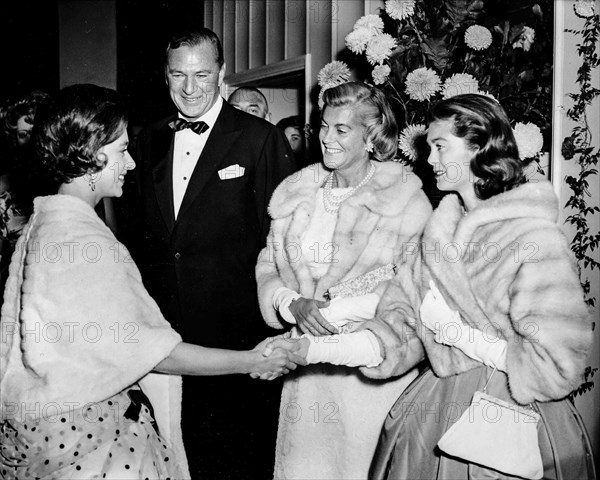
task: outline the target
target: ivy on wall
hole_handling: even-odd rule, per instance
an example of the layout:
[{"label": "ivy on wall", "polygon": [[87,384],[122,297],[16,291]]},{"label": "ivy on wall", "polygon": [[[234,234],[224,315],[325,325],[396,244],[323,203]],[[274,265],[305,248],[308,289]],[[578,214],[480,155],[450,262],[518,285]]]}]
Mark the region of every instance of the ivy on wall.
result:
[{"label": "ivy on wall", "polygon": [[[600,66],[600,59],[597,50],[600,33],[600,15],[596,14],[593,2],[579,0],[574,3],[575,13],[586,20],[582,30],[566,29],[566,32],[576,35],[582,39],[577,45],[577,51],[583,61],[577,72],[578,92],[568,94],[573,101],[573,106],[567,110],[567,115],[575,124],[570,135],[562,141],[562,154],[565,160],[575,160],[580,169],[576,176],[569,175],[564,180],[572,192],[565,206],[574,211],[565,220],[577,229],[570,246],[576,258],[578,270],[587,303],[592,308],[596,303],[596,299],[591,293],[590,279],[586,275],[585,270],[600,269],[600,263],[593,258],[593,252],[600,246],[600,232],[592,231],[590,225],[592,217],[600,211],[600,207],[589,203],[590,198],[589,185],[591,180],[599,174],[597,168],[600,157],[600,148],[592,147],[592,132],[588,120],[588,109],[600,95],[600,90],[592,85],[592,72]],[[585,373],[585,381],[573,396],[579,395],[592,389],[594,383],[591,378],[598,369],[587,366]]]}]

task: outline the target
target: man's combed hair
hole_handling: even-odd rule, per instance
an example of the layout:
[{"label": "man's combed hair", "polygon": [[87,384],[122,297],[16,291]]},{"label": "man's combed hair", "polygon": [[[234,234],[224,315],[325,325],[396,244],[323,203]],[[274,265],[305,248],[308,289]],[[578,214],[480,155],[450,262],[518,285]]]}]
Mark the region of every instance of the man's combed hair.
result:
[{"label": "man's combed hair", "polygon": [[215,59],[217,64],[222,67],[224,63],[224,57],[222,45],[219,38],[211,29],[201,27],[203,28],[191,29],[187,29],[180,31],[174,33],[169,42],[165,54],[165,68],[167,67],[169,52],[182,46],[194,47],[206,43],[212,44],[215,54]]},{"label": "man's combed hair", "polygon": [[394,114],[385,96],[379,89],[370,87],[361,82],[347,82],[325,90],[323,94],[324,110],[327,106],[334,107],[347,107],[352,108],[360,122],[366,129],[365,141],[370,140],[374,148],[370,155],[371,159],[379,161],[388,161],[395,158],[398,146],[398,129]]},{"label": "man's combed hair", "polygon": [[124,104],[114,90],[109,89],[90,84],[83,84],[64,88],[53,98],[44,103],[38,111],[33,137],[34,152],[46,173],[58,184],[67,183],[87,173],[95,173],[103,169],[107,161],[98,158],[97,153],[100,148],[118,139],[127,128],[127,116]]},{"label": "man's combed hair", "polygon": [[441,120],[450,120],[453,124],[453,134],[460,138],[464,139],[468,146],[477,151],[470,163],[471,172],[477,177],[474,186],[476,195],[481,199],[487,199],[502,192],[510,190],[526,182],[523,163],[519,158],[518,149],[508,117],[498,102],[488,97],[477,94],[462,94],[440,101],[435,105],[430,113],[430,121]]}]

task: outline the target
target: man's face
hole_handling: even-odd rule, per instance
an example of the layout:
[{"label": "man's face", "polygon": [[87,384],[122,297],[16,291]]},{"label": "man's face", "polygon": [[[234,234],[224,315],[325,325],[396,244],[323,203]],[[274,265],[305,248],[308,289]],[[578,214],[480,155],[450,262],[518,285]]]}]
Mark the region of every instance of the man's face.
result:
[{"label": "man's face", "polygon": [[255,92],[242,90],[235,93],[229,100],[229,102],[233,107],[263,119],[266,119],[268,112],[268,108],[261,96]]},{"label": "man's face", "polygon": [[215,103],[219,95],[219,88],[222,83],[225,72],[225,64],[220,68],[215,58],[215,52],[212,44],[206,42],[195,46],[182,46],[169,52],[166,70],[166,80],[171,98],[181,114],[190,121],[196,120],[207,112]]}]

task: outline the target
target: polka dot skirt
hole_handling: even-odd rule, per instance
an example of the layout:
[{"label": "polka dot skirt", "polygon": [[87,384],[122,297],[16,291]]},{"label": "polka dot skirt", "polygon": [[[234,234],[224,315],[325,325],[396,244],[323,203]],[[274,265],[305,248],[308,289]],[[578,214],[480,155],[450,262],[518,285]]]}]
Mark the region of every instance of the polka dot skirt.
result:
[{"label": "polka dot skirt", "polygon": [[172,450],[157,433],[153,426],[153,419],[148,408],[143,404],[137,421],[127,419],[123,415],[131,403],[125,390],[111,398],[102,402],[88,405],[83,408],[44,419],[36,419],[22,423],[11,420],[0,423],[0,479],[32,479],[55,480],[110,479],[114,480],[141,479],[175,479],[177,470]]}]

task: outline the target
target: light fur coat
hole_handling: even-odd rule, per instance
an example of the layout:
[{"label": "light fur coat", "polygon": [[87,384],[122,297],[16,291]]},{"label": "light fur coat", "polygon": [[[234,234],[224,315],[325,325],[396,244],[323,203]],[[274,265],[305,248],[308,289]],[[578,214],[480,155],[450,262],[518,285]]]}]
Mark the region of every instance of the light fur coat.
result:
[{"label": "light fur coat", "polygon": [[459,311],[463,322],[482,331],[491,339],[497,334],[508,342],[507,371],[511,396],[520,404],[561,399],[581,384],[592,341],[591,315],[585,304],[574,261],[566,239],[558,225],[558,201],[549,182],[544,181],[523,185],[484,201],[465,216],[457,195],[446,196],[431,217],[424,232],[420,261],[415,264],[414,278],[406,271],[396,277],[405,279],[395,284],[397,298],[408,298],[405,315],[387,319],[399,337],[410,338],[409,329],[414,325],[413,336],[404,346],[405,368],[411,368],[419,358],[410,349],[416,338],[422,341],[434,372],[441,377],[459,374],[480,365],[457,348],[434,342],[432,332],[423,326],[418,316],[420,300],[429,288],[429,280],[433,279],[451,308]]},{"label": "light fur coat", "polygon": [[[376,163],[376,171],[371,180],[340,206],[333,236],[334,260],[326,274],[315,283],[307,259],[297,254],[315,208],[318,189],[322,186],[328,173],[320,164],[309,166],[282,182],[273,195],[269,208],[272,221],[266,247],[260,254],[256,269],[259,303],[265,320],[270,326],[281,329],[289,327],[272,306],[273,293],[282,286],[295,290],[305,297],[323,300],[323,294],[330,287],[392,262],[414,261],[413,251],[431,211],[431,207],[416,176],[399,163]],[[356,369],[326,365],[314,365],[299,369],[285,380],[282,398],[276,457],[275,478],[366,478],[369,466],[385,416],[396,398],[412,379],[413,375],[384,381],[372,381]],[[388,337],[380,339],[384,361],[379,367],[362,369],[369,377],[388,378],[397,370],[395,363],[400,359],[393,352],[396,345],[386,342]],[[383,315],[394,306],[381,300],[376,315]],[[378,289],[380,296],[387,287],[387,282]]]},{"label": "light fur coat", "polygon": [[35,198],[34,211],[19,241],[11,262],[2,310],[0,356],[0,393],[2,421],[14,419],[23,423],[26,418],[44,416],[44,405],[54,405],[51,415],[62,414],[111,397],[137,382],[150,399],[161,434],[172,445],[182,478],[190,478],[180,431],[181,377],[149,373],[182,340],[164,319],[160,311],[143,286],[139,272],[126,250],[88,204],[75,197],[64,195]]}]

